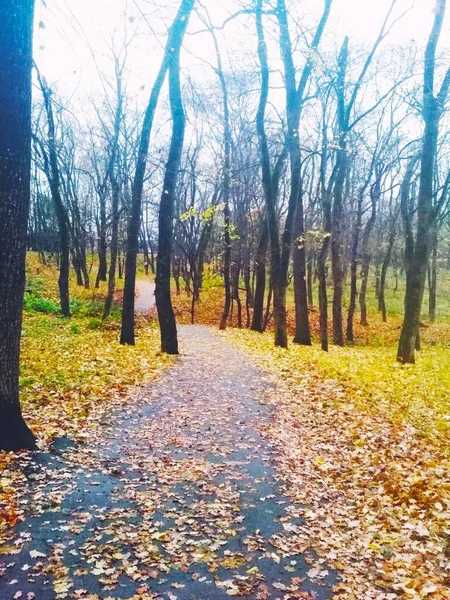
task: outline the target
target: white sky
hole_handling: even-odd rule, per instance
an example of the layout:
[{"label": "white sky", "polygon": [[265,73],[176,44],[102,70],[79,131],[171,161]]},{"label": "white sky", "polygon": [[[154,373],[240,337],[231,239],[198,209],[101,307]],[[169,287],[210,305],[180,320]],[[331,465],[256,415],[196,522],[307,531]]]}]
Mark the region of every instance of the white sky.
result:
[{"label": "white sky", "polygon": [[[113,38],[119,43],[126,28],[129,36],[139,22],[139,32],[130,46],[128,64],[132,89],[145,100],[161,57],[161,51],[165,41],[164,35],[179,4],[179,0],[44,0],[38,0],[36,15],[35,60],[51,85],[56,85],[59,92],[66,97],[86,98],[101,93],[97,68],[108,73],[111,65],[109,48]],[[355,45],[370,44],[376,37],[391,0],[334,0],[330,19],[323,41],[324,48],[337,48],[348,34]],[[401,46],[414,42],[422,49],[432,23],[435,0],[398,0],[396,15],[411,7],[410,11],[393,29],[389,37],[389,43]],[[256,44],[252,17],[244,17],[231,23],[220,36],[222,51],[237,65],[256,60]],[[182,60],[183,66],[191,71],[194,77],[213,77],[210,71],[202,62],[202,58],[214,62],[209,34],[188,36]],[[323,7],[320,0],[290,0],[292,13],[297,15],[300,26],[307,27],[315,23]],[[215,24],[219,24],[239,6],[239,0],[202,0]],[[450,9],[449,5],[441,41],[441,49],[450,48]],[[190,23],[190,32],[203,28],[195,14]],[[152,35],[150,26],[159,36]]]}]

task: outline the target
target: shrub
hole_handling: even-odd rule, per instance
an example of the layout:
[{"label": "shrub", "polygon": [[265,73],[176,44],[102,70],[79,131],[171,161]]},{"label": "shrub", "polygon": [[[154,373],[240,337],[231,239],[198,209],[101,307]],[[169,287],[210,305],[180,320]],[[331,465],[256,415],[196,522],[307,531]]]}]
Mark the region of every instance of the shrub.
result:
[{"label": "shrub", "polygon": [[24,304],[25,309],[31,311],[45,313],[55,314],[59,312],[59,306],[50,300],[42,298],[30,296],[29,297],[25,297]]},{"label": "shrub", "polygon": [[40,278],[27,278],[26,282],[25,293],[35,298],[42,298],[46,290],[46,285],[44,279]]}]

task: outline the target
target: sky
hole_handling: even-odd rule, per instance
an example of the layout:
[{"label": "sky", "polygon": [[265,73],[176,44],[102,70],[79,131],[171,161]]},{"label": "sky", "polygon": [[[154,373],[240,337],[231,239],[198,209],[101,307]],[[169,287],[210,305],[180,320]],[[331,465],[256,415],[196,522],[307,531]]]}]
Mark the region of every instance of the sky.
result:
[{"label": "sky", "polygon": [[[179,0],[44,0],[37,0],[35,36],[35,59],[41,71],[60,94],[67,98],[74,97],[79,104],[85,98],[97,97],[112,73],[111,46],[119,48],[124,37],[130,40],[127,63],[130,89],[139,98],[146,99],[160,60],[165,40],[164,35],[179,4]],[[391,0],[334,0],[323,46],[331,49],[339,47],[345,34],[349,36],[353,45],[370,44],[376,37]],[[408,12],[393,28],[389,36],[389,43],[404,46],[413,41],[420,49],[424,45],[432,23],[435,0],[397,0],[396,15]],[[242,17],[231,22],[224,31],[218,34],[225,61],[229,60],[236,64],[254,63],[256,47],[252,17]],[[195,14],[191,20],[182,60],[183,67],[196,77],[201,78],[214,76],[207,63],[213,62],[213,50],[209,34],[193,34],[204,27]],[[317,0],[287,0],[298,27],[307,28],[314,25],[322,9],[322,3]],[[202,4],[207,8],[214,24],[219,24],[245,2],[241,0],[202,0]],[[450,49],[450,9],[449,5],[441,39],[441,49]],[[276,44],[269,45],[269,52],[276,56]],[[103,82],[98,74],[106,75]],[[291,29],[295,37],[295,26]]]}]

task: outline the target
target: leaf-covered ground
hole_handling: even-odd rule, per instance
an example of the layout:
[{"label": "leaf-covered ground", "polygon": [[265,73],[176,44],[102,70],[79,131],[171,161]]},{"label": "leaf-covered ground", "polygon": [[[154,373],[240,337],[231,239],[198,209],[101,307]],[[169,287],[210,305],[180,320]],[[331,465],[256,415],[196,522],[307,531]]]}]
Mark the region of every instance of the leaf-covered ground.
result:
[{"label": "leaf-covered ground", "polygon": [[104,413],[101,426],[87,439],[76,445],[60,439],[51,453],[20,457],[22,477],[16,483],[20,520],[3,545],[0,572],[0,598],[7,600],[11,598],[138,599],[164,598],[170,600],[219,599],[236,596],[258,599],[329,599],[338,576],[301,536],[303,500],[294,501],[284,494],[275,469],[276,449],[261,433],[273,424],[274,411],[268,399],[279,391],[244,355],[206,327],[189,327],[182,330],[182,358],[157,381],[140,389],[126,408],[117,407],[113,414]]},{"label": "leaf-covered ground", "polygon": [[[230,329],[221,340],[218,333],[204,327],[183,329],[182,358],[165,374],[172,361],[159,353],[159,333],[150,317],[139,316],[137,347],[122,348],[118,343],[120,313],[116,307],[107,323],[101,321],[104,284],[97,290],[84,290],[71,281],[72,320],[59,318],[55,265],[43,266],[30,254],[24,319],[21,388],[25,415],[38,436],[42,452],[35,457],[0,454],[0,599],[56,599],[125,600],[223,598],[233,595],[258,599],[333,598],[367,600],[450,599],[450,381],[449,324],[443,321],[420,329],[424,347],[415,366],[400,367],[395,361],[399,316],[391,313],[387,325],[372,311],[369,328],[356,327],[357,345],[322,353],[318,347],[274,349],[272,336]],[[196,309],[198,322],[216,325],[223,295],[219,281],[210,280]],[[190,322],[190,299],[175,297],[178,320]],[[311,312],[312,329],[316,335],[317,320]],[[132,386],[153,381],[134,392]],[[153,301],[151,283],[145,293]],[[117,303],[122,291],[118,280]]]},{"label": "leaf-covered ground", "polygon": [[[418,373],[408,369],[398,373],[394,361],[385,356],[379,364],[380,379],[367,380],[367,374],[376,368],[364,352],[351,351],[353,364],[348,358],[349,349],[328,355],[315,348],[293,347],[288,351],[274,348],[271,336],[235,330],[227,333],[237,346],[251,352],[257,364],[269,371],[277,383],[277,393],[271,398],[276,410],[276,420],[264,427],[264,436],[277,447],[277,468],[285,483],[284,491],[292,501],[304,505],[295,515],[304,522],[297,529],[297,540],[309,546],[331,566],[340,571],[340,582],[335,588],[335,598],[386,599],[400,598],[440,600],[450,598],[450,465],[448,455],[448,428],[436,429],[442,422],[443,399],[436,406],[432,398],[443,394],[434,378],[438,366],[423,374],[423,383]],[[382,378],[389,368],[394,375],[391,381]],[[424,422],[419,422],[413,408],[419,410]],[[425,390],[428,383],[431,402],[427,402]],[[400,408],[405,401],[402,417],[395,391],[399,394]]]}]

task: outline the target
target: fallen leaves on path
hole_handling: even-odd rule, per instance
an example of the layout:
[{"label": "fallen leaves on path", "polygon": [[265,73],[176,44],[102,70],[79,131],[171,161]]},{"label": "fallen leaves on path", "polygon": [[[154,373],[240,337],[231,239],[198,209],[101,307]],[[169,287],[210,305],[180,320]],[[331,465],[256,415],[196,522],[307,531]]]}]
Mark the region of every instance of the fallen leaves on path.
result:
[{"label": "fallen leaves on path", "polygon": [[[322,378],[313,367],[302,363],[295,347],[287,351],[273,347],[271,337],[234,330],[225,335],[237,345],[251,352],[256,363],[272,373],[277,389],[270,399],[275,408],[276,421],[260,428],[266,438],[277,446],[277,466],[286,493],[294,503],[293,515],[302,519],[302,524],[295,528],[296,540],[312,547],[319,557],[341,572],[341,580],[335,587],[335,598],[369,600],[392,600],[396,598],[442,600],[450,598],[450,466],[445,452],[406,421],[394,424],[380,405],[375,412],[369,400],[364,411],[364,394],[357,401],[335,380]],[[321,576],[316,567],[311,575]]]},{"label": "fallen leaves on path", "polygon": [[161,599],[167,600],[222,599],[232,596],[264,600],[324,600],[330,597],[330,585],[337,579],[325,559],[307,553],[304,542],[298,538],[296,511],[301,509],[280,492],[273,468],[274,450],[256,429],[271,421],[271,408],[261,401],[270,385],[261,372],[212,331],[202,327],[183,330],[183,356],[156,382],[136,390],[128,402],[102,421],[102,427],[89,428],[90,439],[68,449],[38,456],[35,460],[20,456],[22,478],[17,484],[18,509],[25,519],[10,531],[5,549],[3,573],[0,570],[0,597],[10,600],[17,593],[35,593],[40,600]]}]

